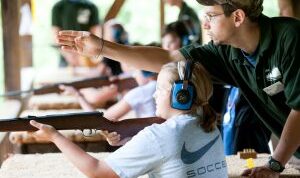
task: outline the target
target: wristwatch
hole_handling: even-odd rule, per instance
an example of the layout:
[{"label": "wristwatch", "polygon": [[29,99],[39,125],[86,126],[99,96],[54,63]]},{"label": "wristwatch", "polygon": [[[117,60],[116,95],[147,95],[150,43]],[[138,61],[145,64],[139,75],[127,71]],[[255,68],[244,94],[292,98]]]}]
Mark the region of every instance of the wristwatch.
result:
[{"label": "wristwatch", "polygon": [[269,162],[269,168],[275,172],[281,173],[285,168],[281,163],[270,156],[269,159],[268,164]]}]

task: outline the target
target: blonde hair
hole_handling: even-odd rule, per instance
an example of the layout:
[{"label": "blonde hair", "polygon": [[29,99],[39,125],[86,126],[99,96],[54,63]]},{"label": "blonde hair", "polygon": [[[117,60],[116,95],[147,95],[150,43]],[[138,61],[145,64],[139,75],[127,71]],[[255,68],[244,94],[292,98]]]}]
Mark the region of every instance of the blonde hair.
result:
[{"label": "blonde hair", "polygon": [[[194,99],[192,107],[190,111],[190,114],[194,115],[200,118],[199,122],[201,126],[206,132],[210,132],[215,128],[218,117],[214,110],[211,107],[208,102],[213,92],[213,87],[212,82],[209,75],[202,65],[198,64],[194,64],[194,65],[190,81],[194,85],[195,89],[196,95]],[[168,81],[172,86],[176,80],[181,80],[185,70],[185,64],[184,60],[179,62],[175,62],[166,64],[162,67],[161,71],[167,72],[169,74]]]}]

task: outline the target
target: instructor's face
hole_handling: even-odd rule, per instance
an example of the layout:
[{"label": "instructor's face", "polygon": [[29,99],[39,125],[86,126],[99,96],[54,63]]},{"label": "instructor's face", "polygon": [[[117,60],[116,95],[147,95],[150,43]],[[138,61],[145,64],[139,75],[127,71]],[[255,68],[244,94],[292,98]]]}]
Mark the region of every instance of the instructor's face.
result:
[{"label": "instructor's face", "polygon": [[233,21],[231,16],[227,17],[226,17],[222,8],[219,4],[214,6],[206,6],[204,10],[205,13],[204,18],[204,25],[203,23],[204,29],[208,30],[207,31],[207,34],[215,44],[229,44],[230,42],[230,38],[233,34],[235,29],[234,30],[234,26]]}]

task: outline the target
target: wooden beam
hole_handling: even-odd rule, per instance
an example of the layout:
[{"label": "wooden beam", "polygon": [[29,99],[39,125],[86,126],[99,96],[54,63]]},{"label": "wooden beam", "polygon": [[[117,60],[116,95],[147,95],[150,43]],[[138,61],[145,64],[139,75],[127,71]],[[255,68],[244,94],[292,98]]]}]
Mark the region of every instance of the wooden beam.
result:
[{"label": "wooden beam", "polygon": [[[22,106],[21,102],[17,100],[5,100],[0,110],[0,122],[2,119],[9,118],[16,118],[19,114],[21,110]],[[9,154],[13,153],[19,150],[15,150],[13,145],[12,144],[9,140],[9,133],[7,132],[0,132],[0,166],[4,160],[8,158]],[[16,149],[18,149],[17,146]]]},{"label": "wooden beam", "polygon": [[[20,59],[21,67],[31,67],[33,63],[32,51],[32,45],[33,47],[32,39],[32,35],[28,33],[26,34],[20,34]],[[22,6],[26,5],[27,4],[30,8],[30,12],[32,15],[32,11],[31,0],[21,0],[21,7],[20,7],[22,10]],[[21,13],[20,16],[20,20],[22,19],[22,15],[28,16],[28,14],[25,14]],[[30,24],[25,24],[28,25],[32,25]]]},{"label": "wooden beam", "polygon": [[164,4],[164,0],[160,0],[160,36],[162,36],[163,31],[165,24],[165,13],[164,6],[165,8]]},{"label": "wooden beam", "polygon": [[108,12],[105,18],[105,22],[116,17],[119,12],[125,1],[126,0],[115,0],[112,6]]},{"label": "wooden beam", "polygon": [[19,39],[19,0],[1,0],[2,14],[3,33],[4,63],[4,75],[5,87],[5,91],[19,90],[20,88],[20,55],[19,48],[20,50]]}]

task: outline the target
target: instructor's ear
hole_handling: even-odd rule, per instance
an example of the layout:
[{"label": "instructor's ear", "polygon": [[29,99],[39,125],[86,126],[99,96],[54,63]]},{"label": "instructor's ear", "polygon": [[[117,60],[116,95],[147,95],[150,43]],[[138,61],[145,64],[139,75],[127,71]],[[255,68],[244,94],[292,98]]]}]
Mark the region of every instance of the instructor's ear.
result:
[{"label": "instructor's ear", "polygon": [[232,13],[234,20],[235,27],[240,27],[243,22],[245,21],[246,15],[244,11],[240,9],[238,9]]}]

